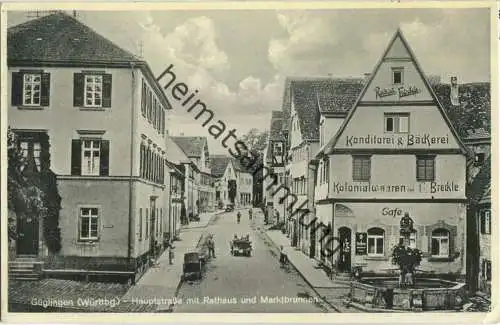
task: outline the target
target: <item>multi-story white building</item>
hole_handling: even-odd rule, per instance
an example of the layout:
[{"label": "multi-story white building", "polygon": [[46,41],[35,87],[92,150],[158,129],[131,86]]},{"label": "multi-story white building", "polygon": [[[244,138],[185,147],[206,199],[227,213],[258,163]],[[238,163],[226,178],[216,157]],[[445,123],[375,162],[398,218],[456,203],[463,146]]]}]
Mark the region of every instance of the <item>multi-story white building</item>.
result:
[{"label": "multi-story white building", "polygon": [[62,201],[58,224],[61,231],[61,251],[48,252],[43,238],[41,221],[35,218],[18,222],[17,254],[44,261],[47,274],[73,273],[125,275],[133,280],[147,267],[150,258],[161,250],[165,219],[168,215],[169,177],[165,177],[165,117],[170,105],[147,63],[117,46],[77,20],[62,13],[55,13],[9,28],[8,33],[8,120],[9,126],[19,135],[25,155],[35,159],[39,168],[50,168],[57,176],[57,185]]},{"label": "multi-story white building", "polygon": [[461,276],[465,274],[466,212],[466,149],[431,87],[402,33],[398,29],[349,113],[336,130],[329,131],[327,125],[324,132],[334,134],[319,152],[316,158],[321,162],[318,171],[315,197],[317,218],[325,224],[332,224],[327,235],[332,239],[326,242],[330,253],[324,262],[341,271],[348,271],[355,266],[361,267],[366,272],[384,272],[394,267],[390,261],[392,248],[400,242],[400,220],[407,213],[413,220],[415,229],[410,238],[410,245],[423,251],[424,258],[419,268],[424,271]]}]

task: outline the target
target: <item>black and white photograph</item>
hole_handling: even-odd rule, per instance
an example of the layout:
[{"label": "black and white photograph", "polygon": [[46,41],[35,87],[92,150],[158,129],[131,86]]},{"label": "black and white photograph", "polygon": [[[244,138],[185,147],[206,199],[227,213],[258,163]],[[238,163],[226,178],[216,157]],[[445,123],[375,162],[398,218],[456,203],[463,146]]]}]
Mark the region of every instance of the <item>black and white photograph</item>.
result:
[{"label": "black and white photograph", "polygon": [[4,271],[3,285],[8,315],[98,313],[164,313],[164,318],[177,315],[224,314],[297,314],[312,322],[318,314],[353,314],[357,318],[410,315],[430,316],[445,313],[458,317],[476,317],[478,323],[492,314],[498,272],[496,234],[498,225],[492,198],[492,159],[495,164],[496,105],[496,60],[498,11],[490,1],[457,8],[448,3],[411,7],[394,4],[359,6],[297,3],[289,7],[284,3],[241,3],[198,7],[192,2],[184,6],[93,4],[71,7],[3,6],[2,144],[3,194],[2,206]]}]

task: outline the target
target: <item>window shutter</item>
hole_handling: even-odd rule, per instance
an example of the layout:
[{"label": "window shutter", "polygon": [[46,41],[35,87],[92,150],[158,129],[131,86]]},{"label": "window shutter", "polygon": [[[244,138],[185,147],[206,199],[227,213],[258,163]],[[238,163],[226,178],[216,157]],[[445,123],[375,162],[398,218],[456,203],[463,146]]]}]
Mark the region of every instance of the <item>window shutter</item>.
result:
[{"label": "window shutter", "polygon": [[49,106],[50,100],[50,73],[42,73],[41,80],[41,102],[40,100],[41,106],[45,107]]},{"label": "window shutter", "polygon": [[481,234],[485,234],[486,232],[486,220],[484,211],[483,210],[480,214],[480,232]]},{"label": "window shutter", "polygon": [[82,73],[74,73],[73,98],[73,106],[76,107],[83,107],[84,105],[84,74]]},{"label": "window shutter", "polygon": [[109,140],[101,140],[100,153],[100,176],[108,176],[109,174]]},{"label": "window shutter", "polygon": [[74,140],[72,140],[71,161],[71,175],[81,175],[81,154],[82,156],[81,149],[81,143],[82,141],[78,139]]},{"label": "window shutter", "polygon": [[12,106],[21,106],[23,102],[23,73],[19,72],[13,72],[12,75],[12,83],[11,102]]},{"label": "window shutter", "polygon": [[111,107],[112,84],[112,75],[110,74],[104,74],[103,77],[103,99],[102,106],[105,107]]},{"label": "window shutter", "polygon": [[452,257],[454,256],[455,252],[455,241],[456,233],[449,230],[448,229],[449,237],[449,256]]}]

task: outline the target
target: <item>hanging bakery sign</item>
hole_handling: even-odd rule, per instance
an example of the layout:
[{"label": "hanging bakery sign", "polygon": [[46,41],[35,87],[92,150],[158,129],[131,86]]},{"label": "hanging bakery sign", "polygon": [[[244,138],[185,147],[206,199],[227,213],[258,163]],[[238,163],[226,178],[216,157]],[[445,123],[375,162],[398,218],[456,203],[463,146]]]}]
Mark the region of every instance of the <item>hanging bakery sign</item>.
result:
[{"label": "hanging bakery sign", "polygon": [[376,99],[382,99],[382,98],[395,96],[399,99],[421,93],[421,89],[418,88],[414,86],[409,85],[409,86],[394,87],[388,88],[375,87],[374,91],[376,95]]}]

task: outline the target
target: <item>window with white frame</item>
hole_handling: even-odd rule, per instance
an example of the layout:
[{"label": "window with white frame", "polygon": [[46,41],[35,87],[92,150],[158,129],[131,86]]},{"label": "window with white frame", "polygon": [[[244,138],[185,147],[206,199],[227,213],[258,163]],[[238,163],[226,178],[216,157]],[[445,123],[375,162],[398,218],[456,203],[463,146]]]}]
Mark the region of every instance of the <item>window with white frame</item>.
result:
[{"label": "window with white frame", "polygon": [[[414,231],[410,233],[409,243],[409,247],[413,249],[417,248],[417,235],[416,231]],[[400,245],[404,243],[404,237],[402,236],[400,236],[400,240],[399,241]]]},{"label": "window with white frame", "polygon": [[99,227],[98,229],[99,219],[99,211],[97,207],[81,207],[79,213],[80,223],[79,236],[79,240],[84,241],[93,241],[98,240],[98,233]]},{"label": "window with white frame", "polygon": [[82,160],[81,173],[82,175],[97,176],[100,174],[100,140],[93,140],[89,139],[87,140],[83,140],[82,153]]},{"label": "window with white frame", "polygon": [[27,73],[22,77],[24,78],[23,87],[23,106],[40,106],[41,102],[41,74],[33,74]]},{"label": "window with white frame", "polygon": [[432,232],[431,239],[431,255],[435,257],[449,257],[449,248],[450,234],[448,230],[444,229],[437,229]]},{"label": "window with white frame", "polygon": [[368,251],[368,255],[375,256],[380,256],[384,255],[384,230],[380,228],[371,228],[367,230]]},{"label": "window with white frame", "polygon": [[103,91],[102,93],[103,81],[103,75],[85,75],[85,83],[84,88],[85,86],[84,99],[85,107],[102,107],[102,99]]},{"label": "window with white frame", "polygon": [[409,133],[409,117],[410,117],[409,113],[384,113],[384,131],[387,133]]}]

